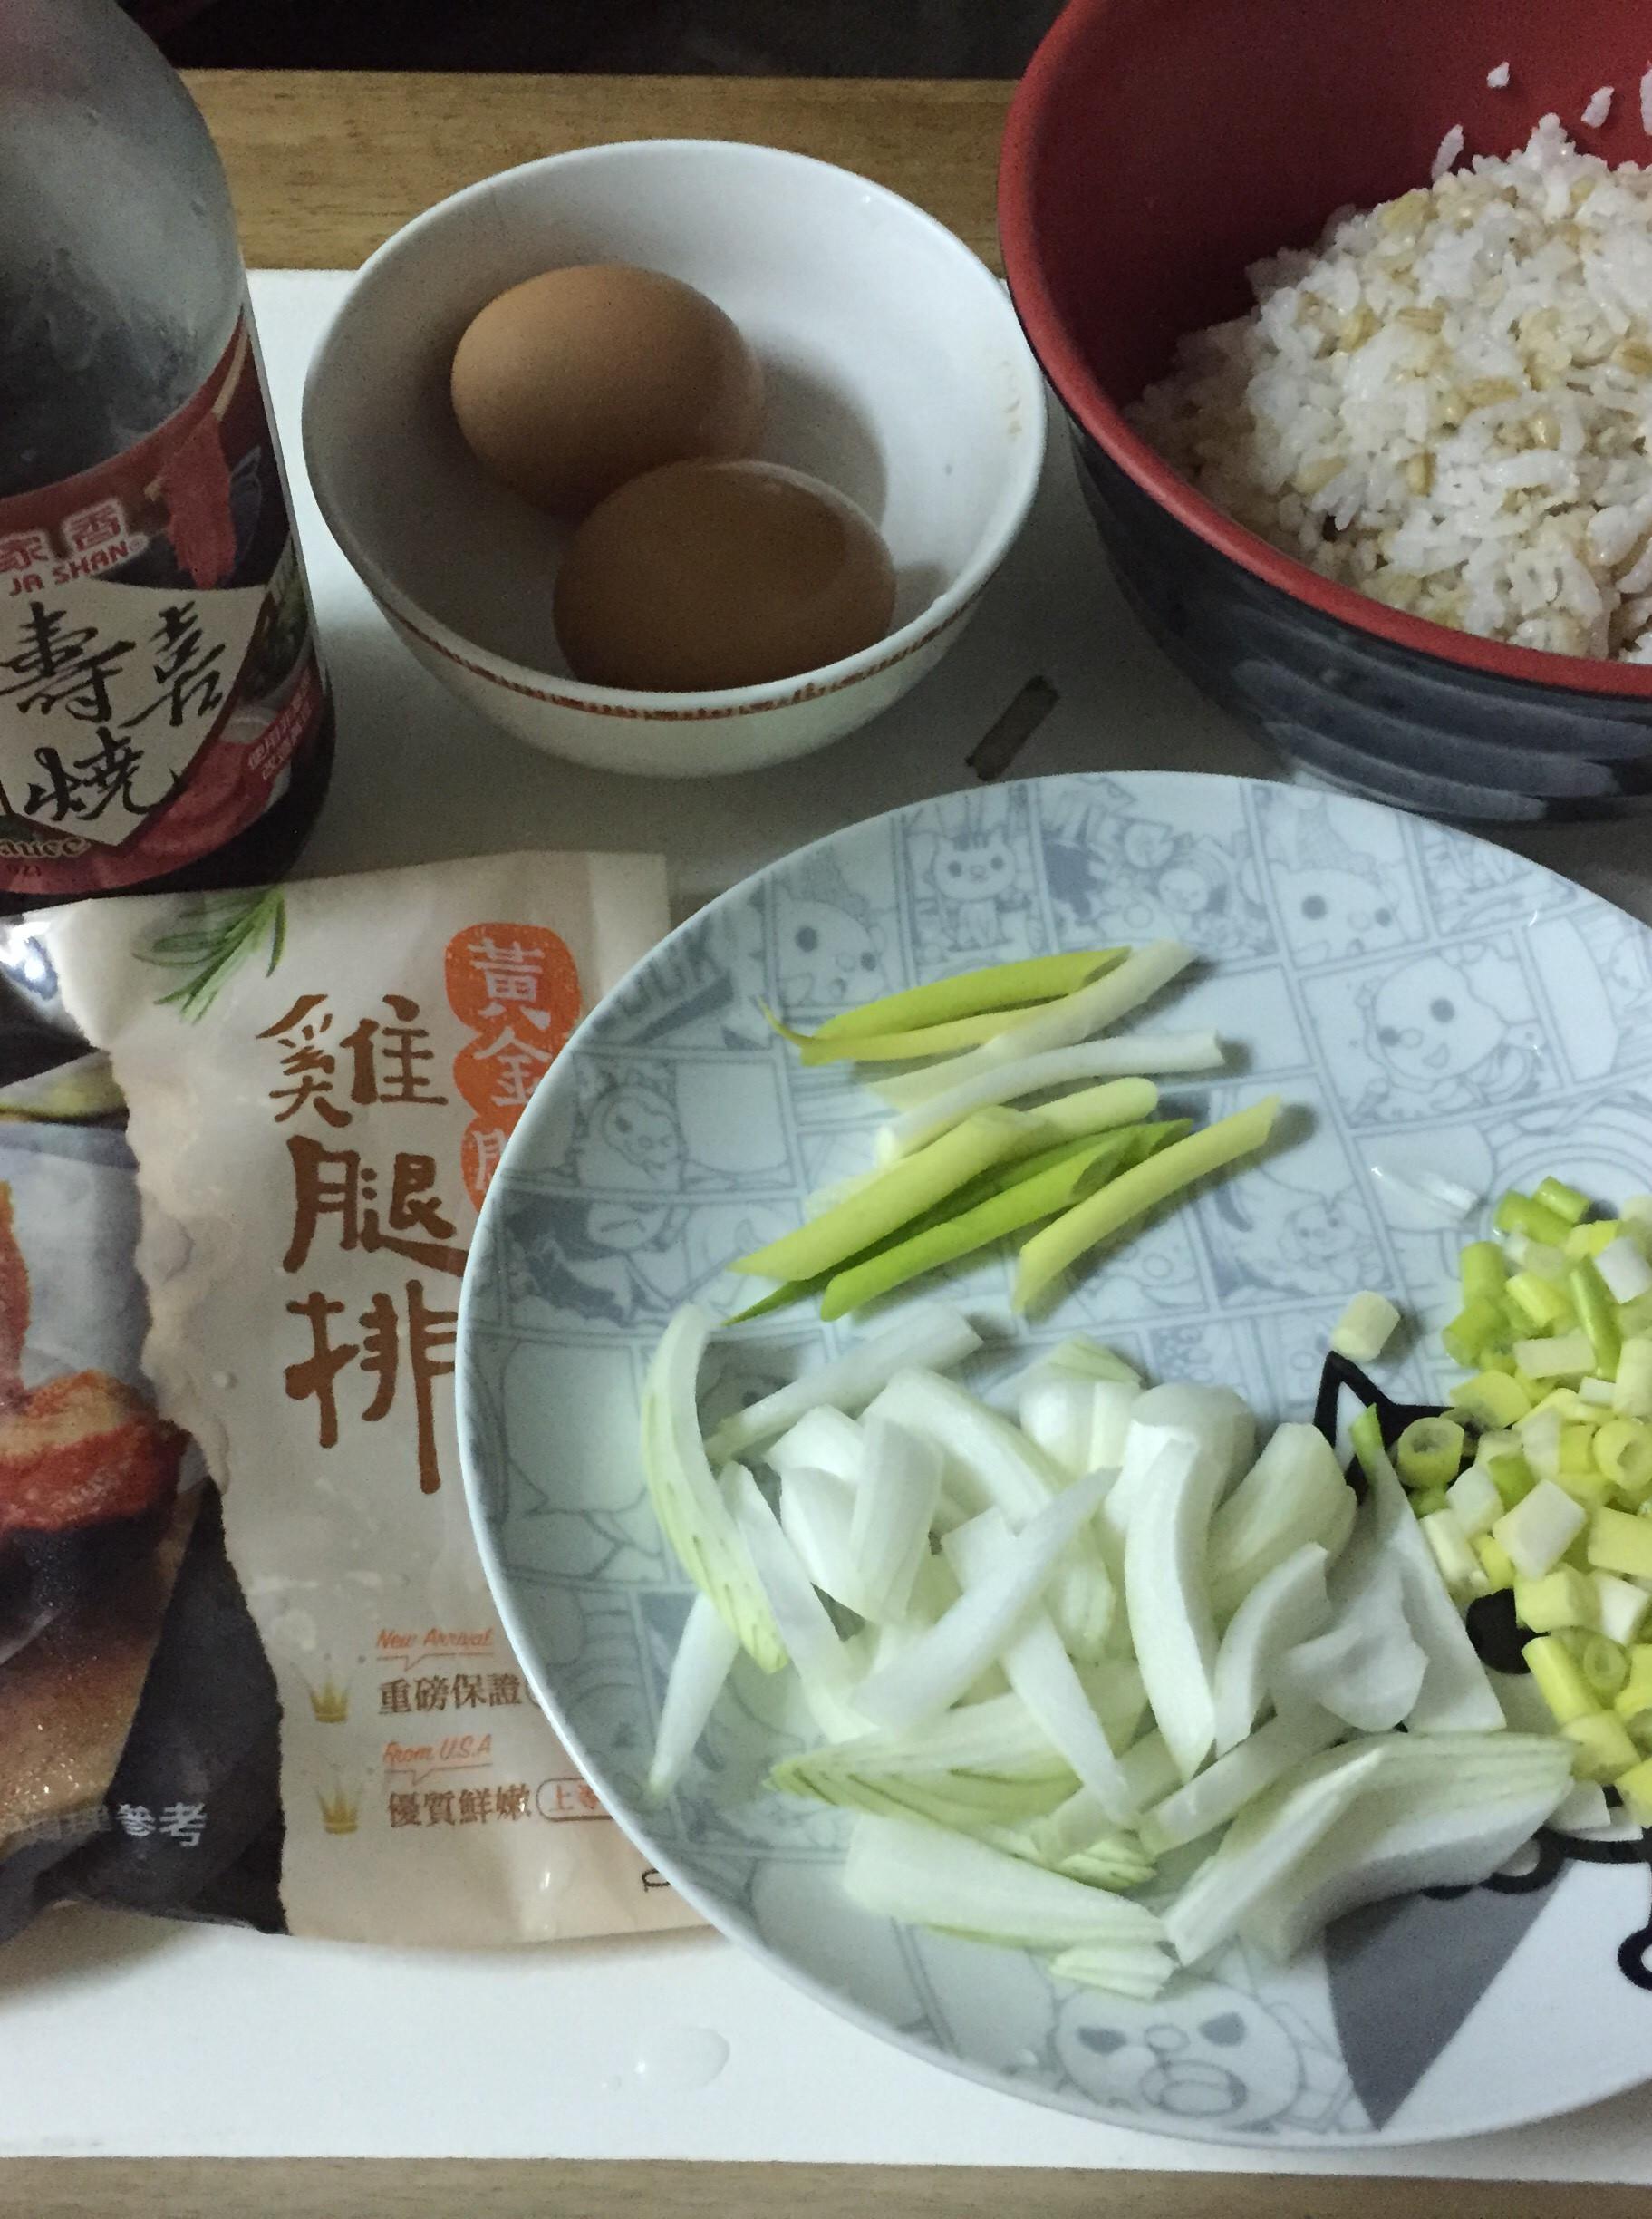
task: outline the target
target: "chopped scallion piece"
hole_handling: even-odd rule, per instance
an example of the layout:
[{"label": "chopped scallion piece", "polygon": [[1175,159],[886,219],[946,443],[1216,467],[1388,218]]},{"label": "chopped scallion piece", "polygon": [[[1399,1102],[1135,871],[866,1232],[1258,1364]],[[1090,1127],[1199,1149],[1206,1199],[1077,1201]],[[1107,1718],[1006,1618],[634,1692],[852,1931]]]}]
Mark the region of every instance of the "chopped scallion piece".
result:
[{"label": "chopped scallion piece", "polygon": [[1591,1449],[1594,1464],[1619,1492],[1638,1501],[1652,1490],[1652,1429],[1645,1421],[1629,1419],[1614,1419],[1601,1425],[1592,1437]]},{"label": "chopped scallion piece", "polygon": [[[1616,1313],[1616,1297],[1610,1293],[1596,1263],[1585,1262],[1575,1265],[1568,1275],[1568,1292],[1591,1348],[1593,1371],[1609,1379],[1615,1376],[1621,1343],[1621,1332]],[[1648,1274],[1648,1284],[1652,1286],[1652,1274]]]},{"label": "chopped scallion piece", "polygon": [[1400,1313],[1395,1304],[1382,1294],[1367,1290],[1353,1295],[1330,1335],[1330,1348],[1352,1362],[1363,1364],[1376,1361],[1400,1322]]},{"label": "chopped scallion piece", "polygon": [[1613,1784],[1628,1815],[1641,1827],[1652,1827],[1652,1758],[1647,1758],[1615,1778]]},{"label": "chopped scallion piece", "polygon": [[1558,1245],[1562,1245],[1570,1227],[1567,1219],[1518,1191],[1512,1190],[1503,1196],[1498,1204],[1493,1221],[1497,1231],[1505,1235],[1522,1232],[1529,1237]]},{"label": "chopped scallion piece", "polygon": [[1447,1502],[1419,1518],[1420,1527],[1432,1550],[1449,1593],[1460,1605],[1488,1591],[1483,1573],[1460,1521]]},{"label": "chopped scallion piece", "polygon": [[1635,1642],[1645,1623],[1648,1609],[1652,1607],[1652,1598],[1643,1587],[1613,1575],[1597,1571],[1589,1575],[1594,1594],[1596,1623],[1600,1632],[1626,1647]]},{"label": "chopped scallion piece", "polygon": [[1488,1369],[1455,1387],[1452,1396],[1453,1410],[1483,1428],[1497,1429],[1514,1427],[1531,1411],[1531,1400],[1512,1378]]},{"label": "chopped scallion piece", "polygon": [[1522,1654],[1536,1684],[1558,1725],[1564,1727],[1573,1720],[1598,1714],[1599,1706],[1579,1665],[1565,1644],[1551,1633],[1535,1638],[1523,1645]]},{"label": "chopped scallion piece", "polygon": [[1652,1580],[1652,1522],[1631,1513],[1603,1507],[1596,1510],[1589,1525],[1588,1559],[1590,1568],[1638,1580]]},{"label": "chopped scallion piece", "polygon": [[1593,1268],[1614,1303],[1625,1303],[1652,1293],[1652,1267],[1639,1245],[1633,1239],[1619,1235],[1600,1250],[1593,1262]]},{"label": "chopped scallion piece", "polygon": [[1598,1701],[1603,1704],[1612,1701],[1628,1682],[1629,1672],[1628,1656],[1623,1645],[1603,1633],[1597,1633],[1589,1635],[1584,1645],[1579,1662],[1584,1679]]},{"label": "chopped scallion piece", "polygon": [[1532,1273],[1521,1271],[1509,1279],[1507,1292],[1509,1304],[1532,1327],[1548,1332],[1573,1322],[1572,1307],[1565,1292]]},{"label": "chopped scallion piece", "polygon": [[1488,1531],[1505,1507],[1501,1493],[1488,1470],[1478,1463],[1466,1468],[1445,1488],[1445,1500],[1471,1541]]},{"label": "chopped scallion piece", "polygon": [[1620,1719],[1605,1712],[1571,1719],[1561,1729],[1573,1746],[1573,1770],[1578,1778],[1606,1783],[1633,1769],[1639,1753]]},{"label": "chopped scallion piece", "polygon": [[1542,1338],[1517,1340],[1513,1351],[1517,1365],[1527,1379],[1541,1381],[1555,1379],[1578,1379],[1589,1371],[1595,1361],[1595,1352],[1589,1334],[1580,1329]]},{"label": "chopped scallion piece", "polygon": [[1486,1468],[1506,1508],[1512,1508],[1531,1491],[1537,1481],[1524,1458],[1516,1453],[1491,1458]]},{"label": "chopped scallion piece", "polygon": [[1495,1353],[1507,1345],[1508,1330],[1502,1302],[1481,1297],[1466,1303],[1464,1309],[1446,1324],[1442,1332],[1443,1342],[1451,1360],[1468,1369],[1479,1366],[1488,1352]]},{"label": "chopped scallion piece", "polygon": [[1485,1575],[1489,1592],[1511,1590],[1514,1586],[1516,1576],[1512,1564],[1507,1553],[1490,1533],[1483,1533],[1475,1537],[1473,1545]]},{"label": "chopped scallion piece", "polygon": [[1520,1623],[1534,1634],[1546,1634],[1571,1628],[1593,1626],[1596,1613],[1596,1599],[1589,1575],[1562,1564],[1545,1575],[1536,1579],[1516,1578],[1513,1589],[1514,1608]]},{"label": "chopped scallion piece", "polygon": [[1552,1480],[1560,1477],[1562,1420],[1557,1410],[1533,1410],[1516,1425],[1522,1453],[1539,1480]]},{"label": "chopped scallion piece", "polygon": [[1469,1307],[1481,1301],[1499,1302],[1503,1294],[1508,1274],[1502,1253],[1495,1242],[1481,1241],[1469,1244],[1463,1251],[1460,1259],[1460,1278],[1464,1306]]},{"label": "chopped scallion piece", "polygon": [[1557,1565],[1587,1523],[1584,1510],[1551,1480],[1540,1480],[1522,1499],[1493,1524],[1493,1534],[1507,1552],[1520,1575],[1529,1578],[1541,1577]]},{"label": "chopped scallion piece", "polygon": [[1636,1334],[1626,1338],[1621,1346],[1612,1406],[1618,1415],[1646,1420],[1652,1420],[1652,1337]]},{"label": "chopped scallion piece", "polygon": [[1562,1248],[1533,1240],[1523,1235],[1512,1235],[1508,1245],[1517,1270],[1528,1273],[1551,1283],[1560,1283],[1565,1280],[1572,1260]]},{"label": "chopped scallion piece", "polygon": [[1551,1176],[1544,1178],[1535,1190],[1533,1200],[1541,1206],[1551,1210],[1570,1226],[1578,1225],[1587,1214],[1590,1206],[1589,1197],[1578,1189]]},{"label": "chopped scallion piece", "polygon": [[1449,1418],[1425,1417],[1412,1421],[1402,1430],[1395,1445],[1395,1461],[1404,1484],[1412,1488],[1447,1488],[1456,1478],[1462,1463],[1465,1437],[1464,1427]]}]

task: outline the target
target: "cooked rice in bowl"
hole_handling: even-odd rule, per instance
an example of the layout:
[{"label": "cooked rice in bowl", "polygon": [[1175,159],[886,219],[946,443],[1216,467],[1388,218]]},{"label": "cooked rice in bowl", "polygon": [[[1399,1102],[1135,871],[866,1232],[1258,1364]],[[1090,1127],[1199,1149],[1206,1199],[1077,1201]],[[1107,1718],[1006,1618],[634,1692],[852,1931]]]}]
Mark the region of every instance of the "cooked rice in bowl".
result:
[{"label": "cooked rice in bowl", "polygon": [[1314,249],[1281,253],[1250,270],[1258,305],[1244,316],[1184,338],[1173,368],[1130,412],[1135,429],[1205,496],[1244,526],[1334,579],[1424,618],[1512,644],[1589,657],[1652,663],[1652,170],[1579,153],[1551,114],[1511,158],[1484,158],[1365,213],[1339,211]]}]

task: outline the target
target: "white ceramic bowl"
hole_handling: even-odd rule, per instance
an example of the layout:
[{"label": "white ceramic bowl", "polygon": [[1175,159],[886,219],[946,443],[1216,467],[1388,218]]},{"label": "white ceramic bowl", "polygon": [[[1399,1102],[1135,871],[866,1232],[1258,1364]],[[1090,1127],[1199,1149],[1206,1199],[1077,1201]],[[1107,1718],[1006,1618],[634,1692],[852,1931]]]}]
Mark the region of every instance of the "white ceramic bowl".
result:
[{"label": "white ceramic bowl", "polygon": [[[323,342],[308,378],[303,419],[306,461],[321,509],[346,553],[411,651],[455,693],[498,725],[552,752],[604,769],[654,775],[723,774],[806,754],[865,722],[913,686],[946,650],[1019,529],[1038,482],[1046,425],[1042,383],[1003,290],[978,258],[933,218],[874,183],[809,158],[755,146],[694,140],[624,142],[548,157],[469,187],[415,219],[366,262]],[[552,581],[565,530],[486,478],[459,437],[449,400],[449,368],[458,339],[478,310],[502,290],[546,268],[606,258],[661,269],[701,288],[737,321],[764,363],[770,398],[762,455],[824,478],[858,503],[884,533],[899,577],[893,630],[869,649],[792,680],[708,693],[636,693],[580,683],[566,674],[551,625]]]}]

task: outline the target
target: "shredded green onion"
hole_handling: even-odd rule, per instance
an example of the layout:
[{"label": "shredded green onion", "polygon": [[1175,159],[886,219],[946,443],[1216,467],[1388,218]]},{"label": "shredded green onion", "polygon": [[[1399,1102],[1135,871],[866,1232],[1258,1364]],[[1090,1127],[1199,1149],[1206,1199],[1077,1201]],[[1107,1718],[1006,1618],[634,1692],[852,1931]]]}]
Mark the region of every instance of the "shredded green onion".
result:
[{"label": "shredded green onion", "polygon": [[807,1035],[797,1031],[766,1010],[770,1025],[798,1050],[804,1067],[814,1068],[841,1061],[903,1061],[945,1056],[982,1045],[1000,1034],[1022,1011],[980,1013],[901,1032],[833,1036]]},{"label": "shredded green onion", "polygon": [[938,1269],[1063,1209],[1105,1182],[1130,1158],[1133,1131],[1093,1139],[1039,1174],[1017,1181],[991,1197],[839,1269],[827,1282],[821,1302],[821,1318],[829,1321],[849,1313],[927,1272]]},{"label": "shredded green onion", "polygon": [[1110,1238],[1197,1180],[1261,1148],[1269,1137],[1280,1107],[1279,1097],[1271,1097],[1190,1135],[1145,1162],[1125,1172],[1068,1211],[1022,1246],[1013,1299],[1014,1309],[1024,1312],[1080,1256]]},{"label": "shredded green onion", "polygon": [[739,1274],[771,1277],[783,1281],[807,1280],[832,1269],[923,1212],[1022,1147],[1025,1136],[1039,1129],[1034,1122],[1010,1110],[983,1110],[915,1155],[894,1164],[836,1206],[788,1234],[733,1263],[729,1268]]},{"label": "shredded green onion", "polygon": [[907,1032],[964,1018],[1055,998],[1074,991],[1120,964],[1128,951],[1117,946],[1004,963],[960,974],[932,984],[885,995],[826,1019],[812,1036],[816,1041]]}]

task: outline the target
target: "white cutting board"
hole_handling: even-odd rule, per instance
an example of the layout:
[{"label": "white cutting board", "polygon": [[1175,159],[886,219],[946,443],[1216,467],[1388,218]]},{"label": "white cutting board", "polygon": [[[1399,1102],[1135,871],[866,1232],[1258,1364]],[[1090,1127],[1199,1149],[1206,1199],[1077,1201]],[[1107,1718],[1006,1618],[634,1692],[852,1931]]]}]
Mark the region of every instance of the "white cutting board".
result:
[{"label": "white cutting board", "polygon": [[[1309,2171],[1652,2182],[1652,2088],[1545,2127],[1450,2146],[1369,2155],[1232,2151],[1115,2129],[1023,2105],[933,2069],[855,2030],[710,1933],[489,1954],[389,1953],[89,1913],[60,1913],[0,1952],[0,2154],[678,2158]],[[525,845],[658,848],[669,856],[679,913],[751,867],[836,825],[971,781],[964,757],[1029,678],[1048,678],[1061,700],[1016,760],[1017,773],[1115,766],[1272,773],[1270,759],[1167,667],[1107,581],[1059,440],[1031,526],[963,641],[940,670],[873,731],[804,762],[735,781],[681,784],[617,780],[535,756],[460,711],[395,643],[322,527],[304,480],[296,416],[304,363],[347,279],[329,273],[256,276],[253,294],[340,711],[340,770],[304,869],[326,872]],[[1652,854],[1644,828],[1582,828],[1522,840],[1525,850],[1652,920]]]}]

